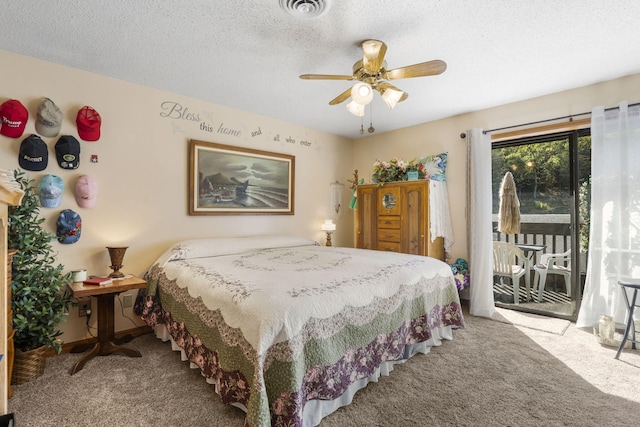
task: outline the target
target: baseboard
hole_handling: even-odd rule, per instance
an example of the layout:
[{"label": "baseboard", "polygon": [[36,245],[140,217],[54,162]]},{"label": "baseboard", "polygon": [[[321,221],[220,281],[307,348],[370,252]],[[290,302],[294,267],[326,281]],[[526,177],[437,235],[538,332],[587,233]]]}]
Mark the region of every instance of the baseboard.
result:
[{"label": "baseboard", "polygon": [[[133,338],[150,333],[152,332],[152,328],[147,325],[121,331],[115,333],[115,339],[117,340],[127,336]],[[97,342],[97,337],[92,337],[94,338],[90,338],[62,344],[62,348],[61,353],[67,353],[71,351],[71,349],[79,345],[89,345],[93,344]],[[55,350],[49,348],[47,352],[47,357],[54,356],[56,355]]]}]

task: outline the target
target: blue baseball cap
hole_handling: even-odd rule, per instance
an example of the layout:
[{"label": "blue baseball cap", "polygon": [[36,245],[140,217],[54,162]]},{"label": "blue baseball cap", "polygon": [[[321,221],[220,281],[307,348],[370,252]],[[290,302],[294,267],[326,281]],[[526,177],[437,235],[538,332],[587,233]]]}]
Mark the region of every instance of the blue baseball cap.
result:
[{"label": "blue baseball cap", "polygon": [[79,240],[81,233],[82,221],[80,215],[71,209],[66,209],[61,212],[57,221],[57,233],[56,233],[58,241],[63,244],[71,244],[76,242]]},{"label": "blue baseball cap", "polygon": [[64,181],[58,176],[49,174],[42,177],[39,184],[40,193],[39,196],[42,207],[49,208],[55,208],[59,206],[62,200],[64,189]]}]

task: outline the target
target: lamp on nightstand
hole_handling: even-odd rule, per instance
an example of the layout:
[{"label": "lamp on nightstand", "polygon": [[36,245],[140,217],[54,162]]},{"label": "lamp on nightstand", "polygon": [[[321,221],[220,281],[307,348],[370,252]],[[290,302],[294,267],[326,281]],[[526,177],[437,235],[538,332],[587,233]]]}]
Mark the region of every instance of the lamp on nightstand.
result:
[{"label": "lamp on nightstand", "polygon": [[122,264],[125,253],[128,247],[107,247],[110,256],[111,262],[110,268],[115,270],[108,276],[114,278],[121,278],[125,275],[119,271],[123,266]]},{"label": "lamp on nightstand", "polygon": [[331,236],[332,232],[336,230],[336,226],[333,222],[332,220],[325,220],[325,221],[322,225],[321,229],[326,232],[326,246],[332,246]]}]

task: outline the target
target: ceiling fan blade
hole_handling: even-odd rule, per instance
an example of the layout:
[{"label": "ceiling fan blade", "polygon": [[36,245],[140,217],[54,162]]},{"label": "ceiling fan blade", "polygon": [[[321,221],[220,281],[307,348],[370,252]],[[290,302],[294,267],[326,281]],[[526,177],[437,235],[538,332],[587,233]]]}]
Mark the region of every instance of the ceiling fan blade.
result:
[{"label": "ceiling fan blade", "polygon": [[298,76],[302,79],[309,80],[352,80],[355,78],[351,75],[335,75],[315,74],[305,74]]},{"label": "ceiling fan blade", "polygon": [[383,78],[391,80],[427,76],[437,75],[442,73],[446,70],[447,66],[445,62],[440,60],[435,60],[402,67],[386,71]]},{"label": "ceiling fan blade", "polygon": [[349,88],[328,103],[330,104],[328,105],[336,105],[345,101],[351,96],[351,92],[352,88]]},{"label": "ceiling fan blade", "polygon": [[362,42],[363,58],[363,66],[366,72],[373,75],[378,73],[382,67],[387,48],[386,44],[384,42],[377,40],[366,40]]}]

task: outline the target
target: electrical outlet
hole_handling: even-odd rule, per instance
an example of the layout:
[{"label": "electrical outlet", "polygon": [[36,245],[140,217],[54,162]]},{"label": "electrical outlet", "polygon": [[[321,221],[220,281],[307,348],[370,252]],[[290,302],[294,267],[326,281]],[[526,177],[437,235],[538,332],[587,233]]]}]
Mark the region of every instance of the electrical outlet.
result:
[{"label": "electrical outlet", "polygon": [[89,301],[83,301],[78,303],[78,311],[79,317],[86,317],[87,315],[87,310],[91,310],[91,302]]},{"label": "electrical outlet", "polygon": [[132,295],[124,295],[123,298],[123,307],[125,308],[132,307],[133,304],[132,299]]}]

